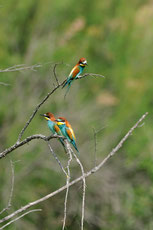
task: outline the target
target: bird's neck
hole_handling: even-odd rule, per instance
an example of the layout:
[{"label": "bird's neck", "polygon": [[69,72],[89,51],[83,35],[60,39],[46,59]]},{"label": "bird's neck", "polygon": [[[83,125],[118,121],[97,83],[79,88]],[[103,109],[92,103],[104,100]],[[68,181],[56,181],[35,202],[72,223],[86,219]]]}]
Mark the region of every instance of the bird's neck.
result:
[{"label": "bird's neck", "polygon": [[54,122],[55,121],[49,120],[48,119],[48,124],[53,124]]},{"label": "bird's neck", "polygon": [[83,70],[85,66],[83,66],[79,65],[80,70],[83,71]]},{"label": "bird's neck", "polygon": [[53,122],[55,122],[56,118],[55,120],[55,117],[51,117],[50,120]]}]

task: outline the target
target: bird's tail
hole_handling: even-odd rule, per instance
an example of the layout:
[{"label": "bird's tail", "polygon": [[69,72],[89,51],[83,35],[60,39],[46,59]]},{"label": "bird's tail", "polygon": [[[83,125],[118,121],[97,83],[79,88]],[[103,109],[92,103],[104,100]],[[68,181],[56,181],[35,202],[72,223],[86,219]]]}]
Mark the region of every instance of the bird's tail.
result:
[{"label": "bird's tail", "polygon": [[66,83],[68,84],[66,92],[64,96],[64,100],[65,99],[68,92],[70,88],[71,84],[71,82],[68,82],[70,83]]},{"label": "bird's tail", "polygon": [[62,87],[63,89],[68,83],[68,79],[66,79]]},{"label": "bird's tail", "polygon": [[73,140],[72,143],[77,152],[79,153],[79,151],[77,147],[75,142]]},{"label": "bird's tail", "polygon": [[64,82],[63,86],[61,87],[63,88],[68,85],[70,85],[73,79],[72,76],[69,76]]}]

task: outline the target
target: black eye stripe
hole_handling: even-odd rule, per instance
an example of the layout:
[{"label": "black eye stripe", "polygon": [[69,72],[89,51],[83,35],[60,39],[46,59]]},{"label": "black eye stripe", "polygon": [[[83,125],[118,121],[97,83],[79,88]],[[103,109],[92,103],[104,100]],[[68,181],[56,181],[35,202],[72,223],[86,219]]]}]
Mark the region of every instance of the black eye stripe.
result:
[{"label": "black eye stripe", "polygon": [[65,122],[65,121],[61,119],[57,119],[58,122]]}]

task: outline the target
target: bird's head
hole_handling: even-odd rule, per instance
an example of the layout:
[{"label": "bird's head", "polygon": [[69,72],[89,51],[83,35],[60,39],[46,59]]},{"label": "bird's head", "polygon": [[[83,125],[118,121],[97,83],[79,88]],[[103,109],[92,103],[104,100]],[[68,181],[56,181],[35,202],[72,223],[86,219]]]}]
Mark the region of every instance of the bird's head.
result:
[{"label": "bird's head", "polygon": [[65,125],[70,128],[72,128],[70,124],[67,119],[63,117],[59,117],[56,121],[58,125]]},{"label": "bird's head", "polygon": [[65,125],[67,121],[64,117],[60,117],[57,119],[56,120],[57,125],[61,126],[59,125]]},{"label": "bird's head", "polygon": [[79,62],[78,63],[80,66],[85,67],[87,64],[88,66],[87,61],[85,58],[80,58]]},{"label": "bird's head", "polygon": [[47,120],[55,121],[55,118],[53,114],[49,112],[48,112],[44,114],[39,114],[42,116]]}]

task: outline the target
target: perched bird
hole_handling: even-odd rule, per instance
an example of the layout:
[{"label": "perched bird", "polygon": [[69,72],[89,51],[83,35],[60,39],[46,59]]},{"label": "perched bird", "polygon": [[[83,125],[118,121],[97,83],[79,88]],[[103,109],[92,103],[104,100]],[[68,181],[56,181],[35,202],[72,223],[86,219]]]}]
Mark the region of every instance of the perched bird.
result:
[{"label": "perched bird", "polygon": [[74,147],[77,151],[78,153],[79,151],[76,145],[76,138],[73,130],[69,122],[63,117],[59,117],[56,121],[58,126],[59,126],[60,129],[64,137],[66,137],[68,140]]},{"label": "perched bird", "polygon": [[65,88],[63,87],[68,86],[67,89],[65,96],[66,96],[67,93],[71,85],[73,80],[75,79],[83,72],[84,68],[87,64],[87,60],[84,58],[80,58],[79,62],[77,63],[71,71],[69,75],[62,88]]},{"label": "perched bird", "polygon": [[[44,114],[41,114],[41,116],[43,116],[48,122],[48,126],[50,130],[51,130],[53,134],[56,134],[62,136],[62,133],[60,129],[56,123],[56,120],[53,114],[49,112],[48,112]],[[61,138],[59,139],[61,143],[64,147],[65,150],[65,147],[64,140]]]}]

